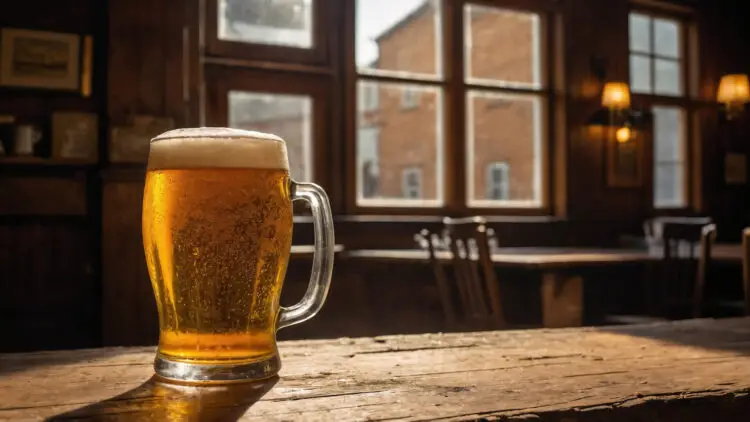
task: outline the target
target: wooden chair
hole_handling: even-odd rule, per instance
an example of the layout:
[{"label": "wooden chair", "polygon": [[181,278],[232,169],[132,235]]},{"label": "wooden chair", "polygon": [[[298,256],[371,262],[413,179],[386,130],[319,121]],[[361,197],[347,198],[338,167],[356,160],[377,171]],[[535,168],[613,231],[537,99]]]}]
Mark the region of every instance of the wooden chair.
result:
[{"label": "wooden chair", "polygon": [[711,249],[716,237],[716,226],[712,224],[701,225],[667,222],[662,225],[662,251],[663,255],[662,266],[663,276],[661,280],[656,280],[660,286],[662,307],[661,311],[667,316],[675,316],[682,317],[686,315],[697,319],[702,316],[705,305],[704,297],[707,274],[711,261]]},{"label": "wooden chair", "polygon": [[[416,238],[422,247],[429,251],[430,259],[448,326],[452,329],[495,329],[505,327],[506,323],[501,304],[499,287],[491,258],[491,253],[488,238],[488,229],[483,219],[476,217],[463,219],[445,219],[444,249],[448,249],[451,254],[450,261],[440,260],[438,256],[441,237],[424,229]],[[445,270],[445,263],[452,267],[452,284]]]}]

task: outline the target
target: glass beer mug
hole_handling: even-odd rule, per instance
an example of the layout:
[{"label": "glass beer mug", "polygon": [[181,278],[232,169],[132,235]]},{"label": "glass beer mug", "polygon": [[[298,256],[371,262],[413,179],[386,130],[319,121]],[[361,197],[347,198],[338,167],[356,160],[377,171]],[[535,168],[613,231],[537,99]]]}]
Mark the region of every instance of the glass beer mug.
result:
[{"label": "glass beer mug", "polygon": [[[332,217],[328,197],[318,185],[291,181],[285,141],[273,135],[223,128],[195,128],[169,131],[151,140],[143,204],[142,224],[145,255],[159,313],[160,339],[154,367],[157,375],[168,380],[190,383],[248,381],[272,377],[281,369],[276,340],[276,330],[310,319],[321,309],[329,288],[333,264],[334,242]],[[300,302],[289,308],[280,307],[280,295],[290,254],[293,220],[292,200],[306,200],[311,207],[314,221],[315,247],[311,279],[305,295]]]}]

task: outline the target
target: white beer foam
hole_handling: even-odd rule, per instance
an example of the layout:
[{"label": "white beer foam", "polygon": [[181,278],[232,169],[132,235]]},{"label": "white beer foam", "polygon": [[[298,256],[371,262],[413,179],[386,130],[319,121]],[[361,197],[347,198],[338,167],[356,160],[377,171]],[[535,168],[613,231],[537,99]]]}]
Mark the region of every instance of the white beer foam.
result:
[{"label": "white beer foam", "polygon": [[191,128],[173,130],[164,133],[151,140],[148,169],[216,168],[240,168],[289,169],[286,145],[283,139],[275,135],[258,132],[226,128]]},{"label": "white beer foam", "polygon": [[162,134],[151,140],[151,149],[148,159],[148,169],[215,168],[256,168],[289,170],[289,161],[284,140],[275,135],[238,129],[222,128],[193,128],[171,130]]}]

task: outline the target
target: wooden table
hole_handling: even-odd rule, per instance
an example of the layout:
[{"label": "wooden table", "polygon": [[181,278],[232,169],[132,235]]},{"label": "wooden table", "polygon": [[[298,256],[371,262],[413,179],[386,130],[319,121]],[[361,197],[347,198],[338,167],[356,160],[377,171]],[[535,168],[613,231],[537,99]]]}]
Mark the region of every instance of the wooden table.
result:
[{"label": "wooden table", "polygon": [[[554,268],[608,265],[626,263],[646,263],[661,260],[663,255],[642,249],[592,248],[558,247],[505,247],[493,249],[492,260],[496,266],[528,267],[537,268]],[[426,262],[430,258],[426,251],[418,249],[406,250],[353,250],[345,253],[345,257],[390,262]],[[741,244],[718,243],[712,248],[712,259],[717,261],[738,262],[742,260]],[[450,251],[437,251],[437,259],[449,261],[452,256]]]},{"label": "wooden table", "polygon": [[[559,247],[519,247],[515,248],[493,248],[492,261],[496,267],[520,267],[539,271],[541,275],[540,293],[542,308],[542,325],[549,328],[582,326],[583,322],[583,297],[584,281],[582,275],[576,269],[627,264],[646,264],[656,262],[662,259],[662,255],[656,251],[650,251],[642,249],[606,249]],[[392,263],[427,263],[430,257],[425,250],[413,249],[411,250],[354,250],[346,252],[341,257],[345,259],[364,259]],[[742,261],[742,249],[740,244],[719,244],[713,245],[712,260],[737,263]],[[453,254],[449,251],[437,251],[437,258],[441,261],[450,262]]]},{"label": "wooden table", "polygon": [[750,411],[750,319],[702,320],[627,327],[515,331],[280,342],[283,364],[281,378],[262,383],[221,387],[192,387],[163,384],[151,378],[154,348],[126,348],[0,355],[0,420],[80,419],[217,421],[221,420],[274,421],[453,420],[483,420],[546,421],[746,421]]}]

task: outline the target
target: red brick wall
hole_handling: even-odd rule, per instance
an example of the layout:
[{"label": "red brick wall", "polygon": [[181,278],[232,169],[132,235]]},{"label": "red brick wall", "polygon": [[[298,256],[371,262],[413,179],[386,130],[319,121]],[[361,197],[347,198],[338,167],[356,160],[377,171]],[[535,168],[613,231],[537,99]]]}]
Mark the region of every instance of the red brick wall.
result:
[{"label": "red brick wall", "polygon": [[[386,197],[401,197],[401,174],[405,168],[415,166],[423,170],[423,199],[436,199],[436,162],[437,158],[436,135],[436,96],[425,92],[421,93],[419,107],[412,109],[403,109],[401,105],[401,90],[392,86],[383,86],[380,90],[379,110],[373,118],[380,126],[379,154],[380,180],[380,195]],[[474,119],[466,122],[474,125],[475,135],[475,198],[484,199],[486,166],[490,163],[504,161],[511,165],[511,199],[533,199],[533,108],[529,101],[499,101],[495,98],[488,99],[481,97],[474,101]],[[510,80],[517,82],[532,82],[532,22],[524,15],[513,14],[479,13],[472,20],[473,47],[472,62],[473,75],[477,77]],[[437,65],[435,58],[435,30],[433,12],[429,10],[380,40],[380,59],[378,65],[379,69],[434,73]]]}]

